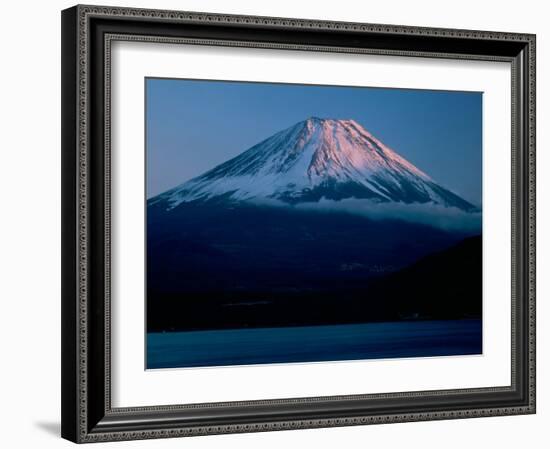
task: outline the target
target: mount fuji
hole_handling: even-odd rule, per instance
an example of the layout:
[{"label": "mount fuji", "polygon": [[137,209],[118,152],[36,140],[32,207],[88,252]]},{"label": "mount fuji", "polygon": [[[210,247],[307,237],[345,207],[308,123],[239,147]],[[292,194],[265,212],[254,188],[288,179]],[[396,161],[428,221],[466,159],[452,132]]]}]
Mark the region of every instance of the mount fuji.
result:
[{"label": "mount fuji", "polygon": [[[147,331],[161,331],[284,326],[379,321],[397,321],[406,316],[417,316],[437,319],[479,315],[480,296],[481,224],[479,211],[475,206],[439,184],[428,175],[389,148],[355,121],[310,118],[272,136],[246,151],[199,176],[148,200],[147,205]],[[441,226],[444,220],[458,221],[475,218],[472,228]]]},{"label": "mount fuji", "polygon": [[223,199],[232,202],[263,202],[273,200],[291,205],[318,202],[323,199],[337,201],[350,198],[367,199],[374,203],[431,204],[455,208],[468,212],[477,211],[475,206],[436,182],[427,174],[388,147],[354,120],[336,120],[311,117],[275,134],[233,158],[186,182],[149,200],[149,205],[158,205],[167,210],[173,209],[183,203],[204,202]]}]

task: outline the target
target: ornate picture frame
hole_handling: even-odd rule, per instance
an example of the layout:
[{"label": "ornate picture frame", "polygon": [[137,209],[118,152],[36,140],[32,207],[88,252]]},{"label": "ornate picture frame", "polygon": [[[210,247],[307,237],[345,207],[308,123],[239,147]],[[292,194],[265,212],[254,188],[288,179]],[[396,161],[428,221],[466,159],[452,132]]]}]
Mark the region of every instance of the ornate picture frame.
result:
[{"label": "ornate picture frame", "polygon": [[[308,20],[78,5],[62,11],[62,437],[77,443],[339,426],[535,413],[535,35],[525,34]],[[276,50],[429,58],[460,61],[497,61],[509,64],[511,72],[511,230],[510,386],[495,385],[472,388],[444,389],[251,400],[113,407],[112,370],[112,330],[111,265],[111,182],[116,174],[111,172],[111,44],[120,41],[171,45],[184,44]]]}]

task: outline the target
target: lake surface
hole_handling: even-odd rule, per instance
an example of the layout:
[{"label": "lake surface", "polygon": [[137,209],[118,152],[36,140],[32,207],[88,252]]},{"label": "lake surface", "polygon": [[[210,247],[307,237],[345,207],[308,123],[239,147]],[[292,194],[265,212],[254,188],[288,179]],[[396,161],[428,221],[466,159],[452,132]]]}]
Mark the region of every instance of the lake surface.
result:
[{"label": "lake surface", "polygon": [[147,369],[162,368],[217,366],[301,362],[355,360],[385,358],[422,357],[482,354],[482,320],[466,320],[438,321],[414,321],[298,327],[152,333],[147,334]]}]

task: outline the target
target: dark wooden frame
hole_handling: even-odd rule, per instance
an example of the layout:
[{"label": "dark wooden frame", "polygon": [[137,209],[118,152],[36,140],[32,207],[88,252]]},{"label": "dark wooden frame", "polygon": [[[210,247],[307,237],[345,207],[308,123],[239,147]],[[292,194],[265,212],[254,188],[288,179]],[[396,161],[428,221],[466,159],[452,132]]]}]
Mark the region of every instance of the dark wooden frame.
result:
[{"label": "dark wooden frame", "polygon": [[[89,6],[76,6],[62,11],[62,436],[74,442],[86,442],[334,426],[535,413],[535,35],[320,21]],[[512,65],[512,265],[512,385],[505,387],[290,399],[209,404],[115,408],[110,404],[110,119],[109,110],[110,43],[114,40],[141,40],[147,42],[176,42],[269,48],[464,59],[507,61]]]}]

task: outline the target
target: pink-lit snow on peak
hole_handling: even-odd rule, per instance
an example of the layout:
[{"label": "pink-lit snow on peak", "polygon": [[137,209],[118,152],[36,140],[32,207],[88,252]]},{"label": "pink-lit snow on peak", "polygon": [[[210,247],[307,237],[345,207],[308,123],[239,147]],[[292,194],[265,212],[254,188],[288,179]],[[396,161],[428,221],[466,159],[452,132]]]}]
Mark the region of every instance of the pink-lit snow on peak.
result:
[{"label": "pink-lit snow on peak", "polygon": [[270,199],[280,200],[291,203],[306,201],[317,201],[323,198],[339,200],[348,197],[365,198],[381,202],[428,203],[457,206],[467,209],[473,206],[439,185],[425,173],[387,146],[352,118],[341,119],[311,117],[275,134],[233,158],[159,196],[157,200],[165,200],[171,209],[183,202],[206,200],[222,196],[228,200],[239,201]]}]

